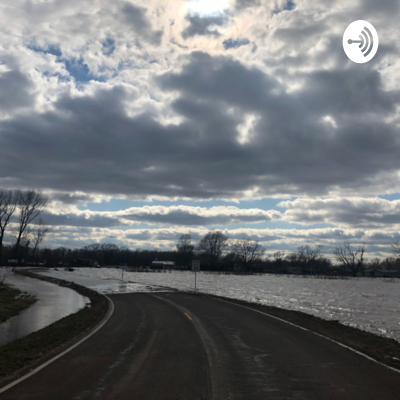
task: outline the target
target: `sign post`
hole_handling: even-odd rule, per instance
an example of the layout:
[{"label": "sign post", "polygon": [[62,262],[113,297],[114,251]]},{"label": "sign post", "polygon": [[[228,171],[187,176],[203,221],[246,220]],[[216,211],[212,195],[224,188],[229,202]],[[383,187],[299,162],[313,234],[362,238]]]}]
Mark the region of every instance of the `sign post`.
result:
[{"label": "sign post", "polygon": [[127,264],[125,263],[120,263],[119,266],[120,270],[121,268],[122,274],[121,279],[123,280],[124,275],[124,271],[127,267]]},{"label": "sign post", "polygon": [[198,260],[192,260],[192,271],[195,272],[195,290],[197,290],[196,283],[197,283],[196,281],[197,275],[196,277],[197,272],[200,272],[200,261]]}]

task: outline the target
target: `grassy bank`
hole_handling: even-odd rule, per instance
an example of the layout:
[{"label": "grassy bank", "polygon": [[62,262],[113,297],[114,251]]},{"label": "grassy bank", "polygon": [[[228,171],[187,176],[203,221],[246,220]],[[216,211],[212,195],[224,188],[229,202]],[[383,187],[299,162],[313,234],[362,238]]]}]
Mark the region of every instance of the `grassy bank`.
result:
[{"label": "grassy bank", "polygon": [[74,283],[53,278],[40,276],[28,271],[18,271],[22,275],[47,281],[57,284],[61,286],[68,287],[89,298],[91,302],[90,307],[87,306],[76,313],[63,318],[56,322],[44,328],[25,337],[0,347],[0,386],[3,386],[18,376],[23,374],[35,365],[55,355],[68,347],[78,340],[101,320],[107,312],[108,304],[105,297],[94,291]]},{"label": "grassy bank", "polygon": [[383,337],[364,331],[341,324],[338,321],[326,320],[298,311],[287,310],[271,306],[266,306],[239,300],[226,298],[214,295],[202,294],[197,294],[212,297],[242,305],[268,314],[292,323],[327,337],[361,352],[382,363],[400,370],[400,343],[393,339]]},{"label": "grassy bank", "polygon": [[1,323],[16,315],[18,315],[20,312],[34,304],[37,300],[34,296],[23,292],[7,284],[0,284],[0,323]]}]

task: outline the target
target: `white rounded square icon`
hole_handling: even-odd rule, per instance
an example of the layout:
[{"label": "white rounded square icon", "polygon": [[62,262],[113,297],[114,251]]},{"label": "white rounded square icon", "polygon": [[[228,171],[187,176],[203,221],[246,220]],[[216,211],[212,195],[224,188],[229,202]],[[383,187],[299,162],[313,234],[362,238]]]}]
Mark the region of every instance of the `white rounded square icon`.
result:
[{"label": "white rounded square icon", "polygon": [[346,29],[343,36],[343,48],[348,58],[354,62],[359,64],[368,62],[374,57],[378,49],[379,43],[378,33],[372,24],[363,20],[358,20],[351,23]]}]

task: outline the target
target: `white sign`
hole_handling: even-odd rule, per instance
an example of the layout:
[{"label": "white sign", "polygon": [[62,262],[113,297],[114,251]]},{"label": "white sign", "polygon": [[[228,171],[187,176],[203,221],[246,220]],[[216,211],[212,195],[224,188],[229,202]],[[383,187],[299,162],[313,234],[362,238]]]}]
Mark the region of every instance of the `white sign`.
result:
[{"label": "white sign", "polygon": [[200,261],[198,260],[192,260],[192,271],[195,272],[200,272]]},{"label": "white sign", "polygon": [[379,44],[379,39],[377,31],[372,24],[367,21],[362,20],[358,20],[351,23],[346,29],[343,36],[343,47],[345,52],[349,59],[356,63],[362,64],[371,60],[377,52]]}]

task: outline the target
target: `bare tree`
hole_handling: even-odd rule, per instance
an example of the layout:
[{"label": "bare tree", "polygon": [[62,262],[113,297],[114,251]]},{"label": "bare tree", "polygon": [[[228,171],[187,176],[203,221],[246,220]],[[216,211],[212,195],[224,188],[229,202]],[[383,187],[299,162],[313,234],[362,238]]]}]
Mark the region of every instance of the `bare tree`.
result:
[{"label": "bare tree", "polygon": [[273,253],[272,256],[276,262],[282,261],[283,260],[285,256],[285,252],[283,251],[277,251]]},{"label": "bare tree", "polygon": [[400,242],[398,239],[397,241],[392,243],[392,250],[396,257],[399,258],[400,258]]},{"label": "bare tree", "polygon": [[285,252],[283,251],[277,251],[272,254],[272,256],[275,261],[275,267],[277,268],[278,272],[282,272],[284,265],[283,260],[285,257]]},{"label": "bare tree", "polygon": [[36,219],[40,214],[44,210],[48,203],[48,197],[44,195],[39,191],[31,190],[21,191],[19,197],[17,207],[19,212],[18,229],[16,237],[15,252],[15,256],[18,257],[18,250],[20,245],[21,239],[28,225]]},{"label": "bare tree", "polygon": [[220,231],[210,231],[200,242],[197,249],[200,253],[204,255],[208,262],[211,268],[217,265],[220,259],[223,252],[228,246],[228,237]]},{"label": "bare tree", "polygon": [[82,248],[82,252],[84,253],[84,257],[87,258],[91,259],[95,259],[98,253],[100,252],[101,246],[99,243],[92,243],[94,244],[87,245]]},{"label": "bare tree", "polygon": [[286,256],[286,258],[290,264],[291,266],[296,267],[300,265],[299,253],[292,252]]},{"label": "bare tree", "polygon": [[237,262],[236,255],[231,251],[229,252],[228,252],[223,256],[221,260],[221,264],[223,265],[223,269],[232,270],[234,269],[235,265]]},{"label": "bare tree", "polygon": [[4,235],[7,227],[9,225],[11,218],[14,213],[16,209],[20,192],[18,190],[14,191],[2,190],[0,192],[0,265],[2,261],[2,251]]},{"label": "bare tree", "polygon": [[352,250],[349,242],[344,242],[343,246],[337,245],[333,253],[336,260],[349,268],[355,278],[360,270],[363,270],[365,262],[364,259],[365,248],[365,244],[360,245],[357,250]]},{"label": "bare tree", "polygon": [[378,269],[382,267],[381,259],[379,258],[373,258],[367,263],[370,268],[374,269]]},{"label": "bare tree", "polygon": [[238,240],[234,243],[232,247],[232,251],[235,255],[237,260],[247,271],[251,270],[254,265],[260,261],[265,252],[265,247],[260,244],[256,241],[248,239],[241,239],[243,240]]},{"label": "bare tree", "polygon": [[22,235],[20,242],[20,246],[22,250],[22,257],[21,257],[26,263],[26,261],[28,257],[29,247],[33,239],[33,235],[30,229],[28,228],[27,228]]},{"label": "bare tree", "polygon": [[396,242],[392,243],[392,250],[396,258],[392,263],[392,268],[395,269],[400,270],[400,242],[398,239]]},{"label": "bare tree", "polygon": [[388,257],[383,260],[381,264],[385,266],[383,267],[388,270],[399,270],[400,268],[400,258],[390,257]]},{"label": "bare tree", "polygon": [[120,250],[118,245],[111,243],[105,243],[101,244],[100,249],[102,251],[103,255],[103,261],[104,265],[111,265],[118,262],[118,254]]},{"label": "bare tree", "polygon": [[47,225],[44,223],[42,218],[40,218],[37,225],[36,229],[34,232],[32,241],[33,243],[32,257],[32,261],[35,262],[35,254],[37,249],[40,244],[44,241],[45,237],[49,230]]},{"label": "bare tree", "polygon": [[314,248],[308,245],[298,246],[298,259],[302,268],[302,271],[303,275],[306,274],[307,270],[311,267],[315,266],[316,262],[320,260],[322,257],[322,246],[319,245]]},{"label": "bare tree", "polygon": [[193,256],[194,249],[194,245],[192,243],[190,234],[182,234],[176,246],[178,254],[179,257],[184,266],[188,266]]}]

